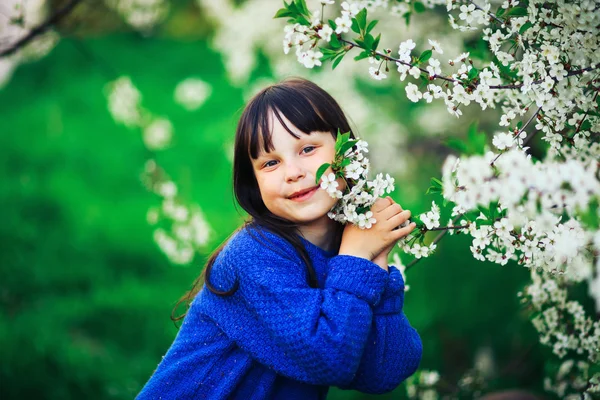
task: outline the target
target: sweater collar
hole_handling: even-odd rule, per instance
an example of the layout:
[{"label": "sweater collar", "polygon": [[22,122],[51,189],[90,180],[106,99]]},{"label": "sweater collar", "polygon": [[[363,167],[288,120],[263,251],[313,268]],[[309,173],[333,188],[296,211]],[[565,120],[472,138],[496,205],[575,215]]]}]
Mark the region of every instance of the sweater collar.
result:
[{"label": "sweater collar", "polygon": [[307,240],[303,237],[299,235],[298,235],[305,246],[310,252],[316,253],[326,258],[330,258],[336,255],[338,251],[328,251],[318,246]]}]

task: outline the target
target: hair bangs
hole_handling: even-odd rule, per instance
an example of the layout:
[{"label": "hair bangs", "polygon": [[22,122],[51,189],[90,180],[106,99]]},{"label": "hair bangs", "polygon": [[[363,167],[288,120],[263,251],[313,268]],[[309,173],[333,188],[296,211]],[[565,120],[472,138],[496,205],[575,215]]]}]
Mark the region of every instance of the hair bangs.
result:
[{"label": "hair bangs", "polygon": [[[248,153],[252,159],[256,159],[262,151],[267,153],[273,150],[272,135],[273,115],[290,135],[298,139],[299,137],[288,125],[283,118],[284,117],[294,126],[304,133],[310,135],[312,131],[329,132],[334,136],[338,129],[324,118],[322,114],[331,115],[336,111],[327,109],[329,104],[321,99],[318,92],[307,91],[300,96],[298,94],[298,88],[291,88],[284,86],[267,88],[256,97],[250,113],[251,121],[244,131],[246,138]],[[320,111],[314,104],[321,104],[325,109]]]}]

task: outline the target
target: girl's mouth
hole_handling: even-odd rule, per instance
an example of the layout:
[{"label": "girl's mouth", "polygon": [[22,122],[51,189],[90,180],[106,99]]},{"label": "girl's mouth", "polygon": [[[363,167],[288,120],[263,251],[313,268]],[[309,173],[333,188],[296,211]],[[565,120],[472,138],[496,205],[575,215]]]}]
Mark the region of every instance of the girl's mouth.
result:
[{"label": "girl's mouth", "polygon": [[302,194],[295,196],[289,197],[289,199],[293,201],[300,202],[305,201],[312,197],[315,192],[319,189],[318,185],[311,190]]}]

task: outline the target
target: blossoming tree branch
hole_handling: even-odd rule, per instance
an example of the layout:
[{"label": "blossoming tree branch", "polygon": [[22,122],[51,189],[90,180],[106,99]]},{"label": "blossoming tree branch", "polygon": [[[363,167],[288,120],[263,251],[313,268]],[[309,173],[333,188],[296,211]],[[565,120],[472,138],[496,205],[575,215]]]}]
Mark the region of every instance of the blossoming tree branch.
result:
[{"label": "blossoming tree branch", "polygon": [[[443,101],[449,113],[459,118],[464,108],[474,103],[483,110],[499,107],[502,112],[497,131],[490,134],[491,141],[472,124],[466,141],[454,140],[450,142],[460,156],[451,155],[444,161],[440,177],[432,178],[428,193],[439,197],[441,205],[433,201],[431,210],[415,218],[418,228],[399,245],[416,260],[431,254],[445,232],[469,234],[473,239],[470,248],[474,258],[504,265],[511,260],[530,269],[532,281],[520,295],[543,344],[549,346],[562,363],[555,376],[546,378],[545,389],[561,397],[597,395],[600,389],[600,323],[597,318],[600,308],[600,96],[599,4],[590,0],[574,2],[530,0],[507,0],[495,7],[487,0],[470,1],[434,0],[404,4],[406,21],[429,8],[445,6],[451,27],[462,32],[477,31],[488,45],[488,59],[472,61],[467,52],[441,60],[444,50],[436,40],[429,38],[407,39],[398,44],[398,49],[380,48],[381,33],[376,34],[377,20],[369,20],[368,13],[378,7],[386,7],[388,2],[346,1],[324,18],[325,8],[335,3],[331,0],[321,0],[321,9],[310,12],[304,0],[294,0],[275,13],[275,18],[287,18],[282,50],[287,54],[293,50],[299,62],[308,68],[318,67],[330,59],[333,70],[350,53],[355,61],[368,60],[368,73],[376,80],[390,79],[393,69],[397,70],[397,78],[405,82],[406,97],[413,102]],[[347,154],[356,158],[337,165],[340,176],[357,180],[366,168],[356,156],[367,145],[354,140]],[[596,311],[588,315],[580,303],[568,299],[569,289],[587,283],[589,294],[596,300]],[[331,218],[355,220],[367,228],[369,216],[357,217],[356,201],[342,201],[331,214]],[[536,136],[547,144],[545,155],[539,159],[530,154],[528,144]],[[334,176],[323,176],[322,184],[332,195],[343,198],[333,183]],[[393,188],[393,181],[377,177],[376,192]],[[444,226],[440,222],[441,208],[453,217]],[[426,232],[440,231],[431,242]]]}]

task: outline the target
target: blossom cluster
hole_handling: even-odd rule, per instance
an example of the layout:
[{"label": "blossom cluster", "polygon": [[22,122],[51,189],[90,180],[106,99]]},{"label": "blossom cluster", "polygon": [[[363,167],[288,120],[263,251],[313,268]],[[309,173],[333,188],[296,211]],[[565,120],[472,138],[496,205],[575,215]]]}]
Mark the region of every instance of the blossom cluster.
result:
[{"label": "blossom cluster", "polygon": [[567,297],[567,290],[568,280],[564,277],[560,279],[554,279],[531,269],[532,283],[520,294],[523,302],[531,306],[534,313],[532,321],[533,325],[540,334],[540,343],[552,347],[553,353],[562,358],[570,353],[583,355],[592,363],[600,362],[600,321],[594,320],[586,314],[581,304],[575,301],[569,301]]},{"label": "blossom cluster", "polygon": [[[146,163],[141,179],[147,190],[161,197],[161,206],[148,208],[147,221],[154,228],[153,237],[155,242],[172,263],[183,265],[192,262],[196,252],[207,244],[212,232],[198,204],[183,202],[178,195],[177,185],[154,160],[150,159]],[[157,117],[141,105],[142,98],[138,89],[134,86],[129,77],[121,77],[106,86],[108,109],[115,121],[124,125],[131,129],[140,129],[143,133],[143,143],[148,150],[155,151],[163,150],[170,144],[173,134],[172,122],[164,117]],[[177,85],[174,98],[189,110],[199,107],[210,90],[196,79],[190,78]]]},{"label": "blossom cluster", "polygon": [[[600,182],[598,169],[600,156],[600,99],[598,85],[600,58],[599,8],[595,1],[561,2],[506,0],[493,12],[491,2],[427,1],[426,8],[445,3],[451,28],[464,32],[481,31],[481,37],[488,43],[491,61],[473,61],[468,51],[443,62],[438,58],[445,52],[437,41],[429,39],[427,49],[416,53],[419,41],[407,40],[399,44],[397,53],[390,49],[378,50],[379,37],[375,38],[368,32],[375,25],[366,20],[365,7],[372,9],[374,2],[349,1],[343,3],[340,17],[328,22],[334,33],[318,34],[327,23],[308,16],[309,25],[297,20],[286,28],[289,41],[284,41],[284,48],[295,46],[298,59],[309,68],[321,65],[322,60],[331,59],[338,62],[344,54],[355,48],[363,51],[355,59],[368,58],[370,75],[377,80],[388,79],[389,64],[396,65],[401,82],[410,76],[415,82],[407,82],[405,92],[411,102],[441,100],[451,115],[461,117],[463,108],[475,103],[482,109],[500,108],[499,129],[491,137],[492,151],[488,147],[446,159],[437,191],[442,194],[454,217],[446,227],[439,227],[439,209],[434,203],[431,211],[418,216],[424,227],[405,240],[404,247],[418,258],[432,253],[423,247],[422,232],[433,229],[470,234],[473,239],[471,250],[475,258],[504,265],[513,259],[556,285],[574,285],[587,280],[590,295],[596,299],[596,309],[600,310]],[[590,324],[580,303],[568,300],[544,308],[544,317],[534,318],[543,343],[550,345],[559,357],[571,350],[594,358],[597,353],[597,327]],[[542,160],[533,159],[526,144],[536,135],[549,146]],[[319,41],[329,47],[315,50]],[[307,65],[304,61],[308,54],[314,59]],[[582,336],[573,339],[573,328]]]},{"label": "blossom cluster", "polygon": [[142,31],[147,31],[151,29],[157,24],[161,22],[168,14],[170,6],[168,1],[162,0],[105,0],[106,5],[119,13],[126,23],[135,29]]},{"label": "blossom cluster", "polygon": [[[600,373],[591,374],[590,369],[590,364],[584,361],[575,361],[571,359],[563,362],[559,367],[554,377],[546,377],[544,380],[544,389],[549,392],[553,393],[559,398],[567,400],[590,400],[597,397],[600,392]],[[576,376],[572,381],[569,376]]]},{"label": "blossom cluster", "polygon": [[[17,0],[3,0],[2,5],[2,16],[0,20],[0,52],[14,47],[40,25],[47,21],[51,4],[46,0],[24,2]],[[9,56],[3,56],[0,65],[0,89],[6,84],[19,64],[35,61],[45,56],[53,49],[60,39],[60,35],[53,29],[49,28],[43,32],[38,32],[34,39],[19,47],[17,51]]]},{"label": "blossom cluster", "polygon": [[[328,213],[328,217],[344,224],[351,223],[362,229],[369,229],[376,221],[370,209],[378,197],[394,191],[394,178],[387,173],[384,178],[383,173],[377,174],[374,180],[368,180],[370,165],[369,159],[365,155],[368,151],[368,143],[361,139],[349,140],[349,133],[338,135],[336,142],[336,153],[335,160],[330,164],[323,164],[317,174],[317,180],[322,188],[333,198],[339,199]],[[333,172],[323,173],[330,167]],[[342,180],[345,183],[340,186],[338,180]]]},{"label": "blossom cluster", "polygon": [[208,243],[212,231],[205,218],[198,204],[189,204],[182,201],[177,197],[178,192],[176,184],[159,168],[154,160],[150,160],[146,163],[143,181],[148,189],[162,198],[161,207],[151,207],[147,213],[147,222],[154,227],[153,238],[159,247],[172,263],[183,265],[192,262],[197,250],[204,247]]}]

